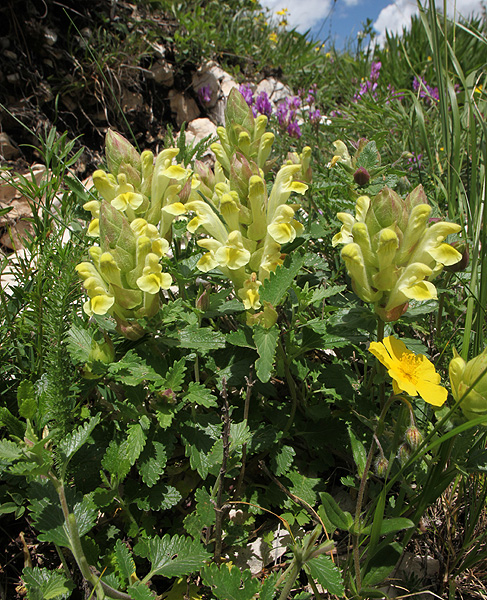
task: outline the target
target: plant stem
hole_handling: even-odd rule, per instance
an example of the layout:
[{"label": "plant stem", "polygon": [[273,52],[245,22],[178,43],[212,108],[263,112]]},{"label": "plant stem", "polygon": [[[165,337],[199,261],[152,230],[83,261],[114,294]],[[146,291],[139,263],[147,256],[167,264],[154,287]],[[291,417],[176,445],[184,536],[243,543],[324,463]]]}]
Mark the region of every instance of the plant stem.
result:
[{"label": "plant stem", "polygon": [[287,422],[282,432],[282,438],[285,438],[291,427],[293,423],[297,407],[298,401],[296,386],[295,382],[292,376],[286,354],[283,346],[281,340],[279,340],[278,345],[278,350],[280,354],[284,364],[285,374],[291,396],[292,403],[291,407],[291,411]]},{"label": "plant stem", "polygon": [[222,523],[223,519],[222,498],[230,445],[230,423],[229,406],[226,385],[226,378],[222,379],[222,391],[223,405],[222,410],[223,430],[222,434],[223,452],[222,463],[219,474],[219,482],[215,510],[216,514],[215,521],[215,542],[214,559],[217,563],[221,560],[222,540]]},{"label": "plant stem", "polygon": [[279,600],[286,600],[290,593],[297,577],[298,577],[302,565],[297,563],[296,558],[293,558],[292,564],[291,564],[288,577],[279,597]]},{"label": "plant stem", "polygon": [[[242,447],[242,464],[237,482],[236,489],[234,497],[236,498],[240,497],[242,487],[245,473],[246,462],[247,446],[246,442]],[[252,377],[252,373],[250,373],[249,377],[245,377],[247,385],[245,401],[244,406],[244,413],[243,417],[246,423],[248,424],[249,409],[250,405],[250,400],[252,388],[255,383]]]}]

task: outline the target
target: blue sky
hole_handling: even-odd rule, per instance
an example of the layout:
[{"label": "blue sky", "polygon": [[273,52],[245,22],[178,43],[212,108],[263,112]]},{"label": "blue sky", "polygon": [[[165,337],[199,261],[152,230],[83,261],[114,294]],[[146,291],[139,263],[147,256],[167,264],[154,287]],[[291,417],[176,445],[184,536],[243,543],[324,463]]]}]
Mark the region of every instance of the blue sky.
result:
[{"label": "blue sky", "polygon": [[[418,11],[416,0],[260,0],[261,5],[276,13],[284,8],[288,9],[287,17],[290,27],[296,27],[301,33],[309,29],[316,37],[320,31],[320,39],[329,39],[334,40],[336,48],[342,48],[348,40],[355,39],[363,24],[367,18],[372,19],[377,33],[379,42],[385,37],[385,31],[399,32],[410,23],[411,15]],[[464,16],[481,12],[481,0],[447,0],[448,10],[451,17],[455,12]],[[443,0],[436,0],[437,7],[443,8]]]}]

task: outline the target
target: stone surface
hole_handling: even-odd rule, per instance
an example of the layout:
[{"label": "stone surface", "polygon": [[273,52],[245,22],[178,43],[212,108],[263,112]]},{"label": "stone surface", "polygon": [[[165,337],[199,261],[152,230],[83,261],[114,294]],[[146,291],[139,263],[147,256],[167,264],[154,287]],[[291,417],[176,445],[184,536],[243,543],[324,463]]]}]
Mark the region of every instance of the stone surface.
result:
[{"label": "stone surface", "polygon": [[178,126],[181,126],[183,122],[189,122],[199,117],[200,111],[194,99],[191,98],[182,93],[175,90],[170,90],[169,94],[169,98],[171,110],[175,116]]},{"label": "stone surface", "polygon": [[209,88],[210,100],[207,102],[202,102],[211,120],[218,125],[224,125],[224,113],[226,105],[226,99],[233,88],[238,88],[238,84],[230,74],[225,71],[213,60],[204,64],[193,74],[192,81],[193,88],[197,93],[205,86]]},{"label": "stone surface", "polygon": [[257,85],[255,92],[255,98],[261,93],[266,92],[271,102],[275,107],[287,98],[293,96],[292,90],[286,85],[274,78],[270,77],[263,80]]},{"label": "stone surface", "polygon": [[0,135],[0,154],[4,159],[9,160],[15,159],[19,157],[20,153],[19,149],[15,146],[9,137],[4,131]]},{"label": "stone surface", "polygon": [[174,83],[174,70],[172,65],[164,59],[160,59],[154,63],[150,69],[150,71],[156,84],[165,86],[166,87],[171,87]]}]

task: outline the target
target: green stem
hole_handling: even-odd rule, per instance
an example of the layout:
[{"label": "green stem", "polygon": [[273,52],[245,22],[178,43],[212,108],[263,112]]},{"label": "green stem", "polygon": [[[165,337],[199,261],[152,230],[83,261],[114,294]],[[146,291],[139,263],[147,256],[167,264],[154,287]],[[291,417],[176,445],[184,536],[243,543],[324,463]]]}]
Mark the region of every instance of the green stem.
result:
[{"label": "green stem", "polygon": [[294,558],[290,567],[289,575],[279,597],[279,600],[285,600],[287,599],[298,576],[302,565],[298,564],[295,558]]},{"label": "green stem", "polygon": [[285,438],[291,427],[294,421],[295,416],[298,403],[297,391],[295,382],[292,376],[286,354],[282,344],[281,340],[279,340],[278,345],[278,350],[284,364],[285,374],[291,396],[292,403],[291,406],[291,411],[287,422],[282,432],[282,438]]}]

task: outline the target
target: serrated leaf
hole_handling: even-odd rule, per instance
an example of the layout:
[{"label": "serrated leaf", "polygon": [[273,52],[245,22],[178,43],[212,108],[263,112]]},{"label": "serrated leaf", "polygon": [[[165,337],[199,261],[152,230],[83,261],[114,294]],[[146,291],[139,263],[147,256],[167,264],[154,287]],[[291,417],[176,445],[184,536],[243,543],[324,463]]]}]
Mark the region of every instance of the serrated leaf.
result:
[{"label": "serrated leaf", "polygon": [[198,488],[195,493],[196,508],[184,519],[184,526],[187,532],[195,539],[200,539],[201,532],[205,528],[211,527],[215,522],[216,517],[215,506],[208,491],[203,488]]},{"label": "serrated leaf", "polygon": [[0,426],[5,426],[9,434],[16,436],[23,439],[26,429],[26,425],[11,413],[9,409],[5,407],[0,407]]},{"label": "serrated leaf", "polygon": [[277,268],[263,284],[259,290],[260,298],[261,302],[267,301],[275,307],[279,304],[293,284],[295,278],[304,264],[304,256],[294,251],[290,256],[287,257],[283,265]]},{"label": "serrated leaf", "polygon": [[154,486],[147,491],[139,485],[138,488],[140,494],[132,499],[140,510],[146,511],[150,510],[161,511],[170,509],[178,503],[181,499],[181,493],[174,487],[161,482]]},{"label": "serrated leaf", "polygon": [[183,400],[189,402],[203,406],[207,408],[214,407],[218,405],[216,397],[212,394],[210,390],[203,385],[195,382],[191,382],[188,387],[187,393],[183,396]]},{"label": "serrated leaf", "polygon": [[[50,482],[41,483],[37,482],[31,484],[29,488],[30,510],[32,518],[37,529],[41,532],[38,536],[38,540],[52,543],[66,547],[70,547],[70,542],[66,530],[65,521],[58,496],[54,488]],[[81,537],[92,529],[97,519],[98,513],[90,494],[84,495],[79,494],[72,488],[65,489],[68,506],[75,516],[77,527]]]},{"label": "serrated leaf", "polygon": [[234,452],[238,448],[239,448],[250,441],[252,437],[252,433],[251,433],[246,420],[238,423],[231,423],[230,430],[230,453]]},{"label": "serrated leaf", "polygon": [[289,470],[293,462],[296,452],[293,447],[285,445],[273,450],[271,453],[271,465],[276,476],[280,476],[286,474]]},{"label": "serrated leaf", "polygon": [[212,451],[218,438],[214,434],[209,428],[204,428],[195,423],[191,426],[187,425],[183,426],[181,434],[185,447],[185,454],[190,460],[190,465],[193,470],[197,470],[202,479],[206,479],[210,468],[218,458],[217,456],[212,456]]},{"label": "serrated leaf", "polygon": [[121,575],[123,579],[123,584],[130,584],[132,581],[131,576],[136,572],[135,564],[131,553],[125,544],[119,539],[118,539],[115,545],[115,553],[116,563]]},{"label": "serrated leaf", "polygon": [[145,381],[152,381],[158,383],[162,383],[163,379],[155,370],[146,363],[144,359],[137,355],[134,350],[130,350],[120,361],[110,364],[108,368],[108,373],[115,379],[128,386],[135,386],[139,385]]},{"label": "serrated leaf", "polygon": [[211,350],[222,348],[225,346],[225,336],[221,332],[215,331],[208,327],[199,328],[194,326],[188,326],[179,332],[178,336],[180,345],[183,348],[191,349],[199,352],[203,354]]},{"label": "serrated leaf", "polygon": [[277,590],[277,580],[279,576],[279,573],[272,573],[266,577],[262,583],[261,588],[259,592],[259,600],[273,600],[276,594]]},{"label": "serrated leaf", "polygon": [[184,357],[179,360],[174,362],[172,366],[168,368],[167,372],[164,379],[164,389],[170,389],[174,392],[177,392],[181,390],[184,380],[184,376],[186,369],[186,358]]},{"label": "serrated leaf", "polygon": [[251,570],[244,570],[242,573],[239,568],[225,564],[220,567],[214,563],[201,570],[202,578],[205,584],[211,587],[215,596],[221,600],[251,600],[258,590],[260,586],[259,580],[252,578]]},{"label": "serrated leaf", "polygon": [[130,586],[127,590],[132,600],[152,600],[156,597],[154,593],[150,591],[148,587],[140,582],[136,582],[136,583]]},{"label": "serrated leaf", "polygon": [[331,594],[338,596],[344,596],[345,592],[343,580],[341,573],[337,566],[333,563],[330,557],[323,555],[308,560],[306,564],[309,569],[311,577],[317,581],[323,588]]},{"label": "serrated leaf", "polygon": [[72,359],[76,363],[84,363],[89,362],[92,349],[92,343],[93,339],[90,333],[85,329],[73,325],[67,333],[66,336],[66,347]]},{"label": "serrated leaf", "polygon": [[311,505],[315,504],[317,497],[317,493],[313,488],[321,483],[321,479],[315,478],[307,477],[295,471],[293,471],[286,474],[286,477],[291,480],[292,484],[291,489],[292,493],[294,494]]},{"label": "serrated leaf", "polygon": [[142,477],[143,482],[149,487],[155,485],[164,472],[167,461],[173,446],[172,437],[158,429],[156,432],[150,435],[144,448],[139,458],[137,465],[138,470]]},{"label": "serrated leaf", "polygon": [[0,442],[0,459],[5,460],[10,462],[14,461],[19,458],[23,455],[23,451],[18,445],[18,444],[10,440],[2,439]]},{"label": "serrated leaf", "polygon": [[102,465],[112,476],[116,476],[119,480],[123,480],[129,472],[132,465],[129,460],[126,453],[126,441],[119,442],[115,440],[111,440],[102,460]]},{"label": "serrated leaf", "polygon": [[250,327],[240,328],[227,334],[226,339],[227,343],[239,347],[244,347],[248,348],[255,349],[255,343],[252,336],[252,330]]},{"label": "serrated leaf", "polygon": [[17,399],[20,417],[21,416],[26,419],[31,419],[35,416],[37,409],[37,401],[34,384],[30,381],[24,379],[19,385],[17,392]]},{"label": "serrated leaf", "polygon": [[99,413],[67,435],[59,442],[58,447],[65,461],[68,461],[86,442],[96,426],[100,422],[101,414]]},{"label": "serrated leaf", "polygon": [[140,455],[146,443],[147,435],[140,423],[137,423],[130,426],[129,429],[125,448],[127,455],[127,457],[131,465],[135,464],[136,461]]},{"label": "serrated leaf", "polygon": [[52,571],[46,568],[33,567],[35,568],[24,567],[22,574],[22,579],[27,590],[27,594],[26,598],[29,600],[63,600],[69,598],[74,588],[74,583],[70,580],[60,571]]},{"label": "serrated leaf", "polygon": [[259,356],[255,364],[256,368],[256,373],[260,381],[266,383],[270,378],[274,365],[274,360],[279,334],[279,328],[277,324],[268,329],[257,325],[254,329],[253,336]]},{"label": "serrated leaf", "polygon": [[157,536],[145,541],[146,546],[148,551],[147,556],[151,563],[151,573],[144,578],[147,580],[156,575],[160,575],[169,578],[187,575],[201,568],[210,557],[210,556],[199,542],[188,537],[171,536],[168,534],[161,538]]}]

